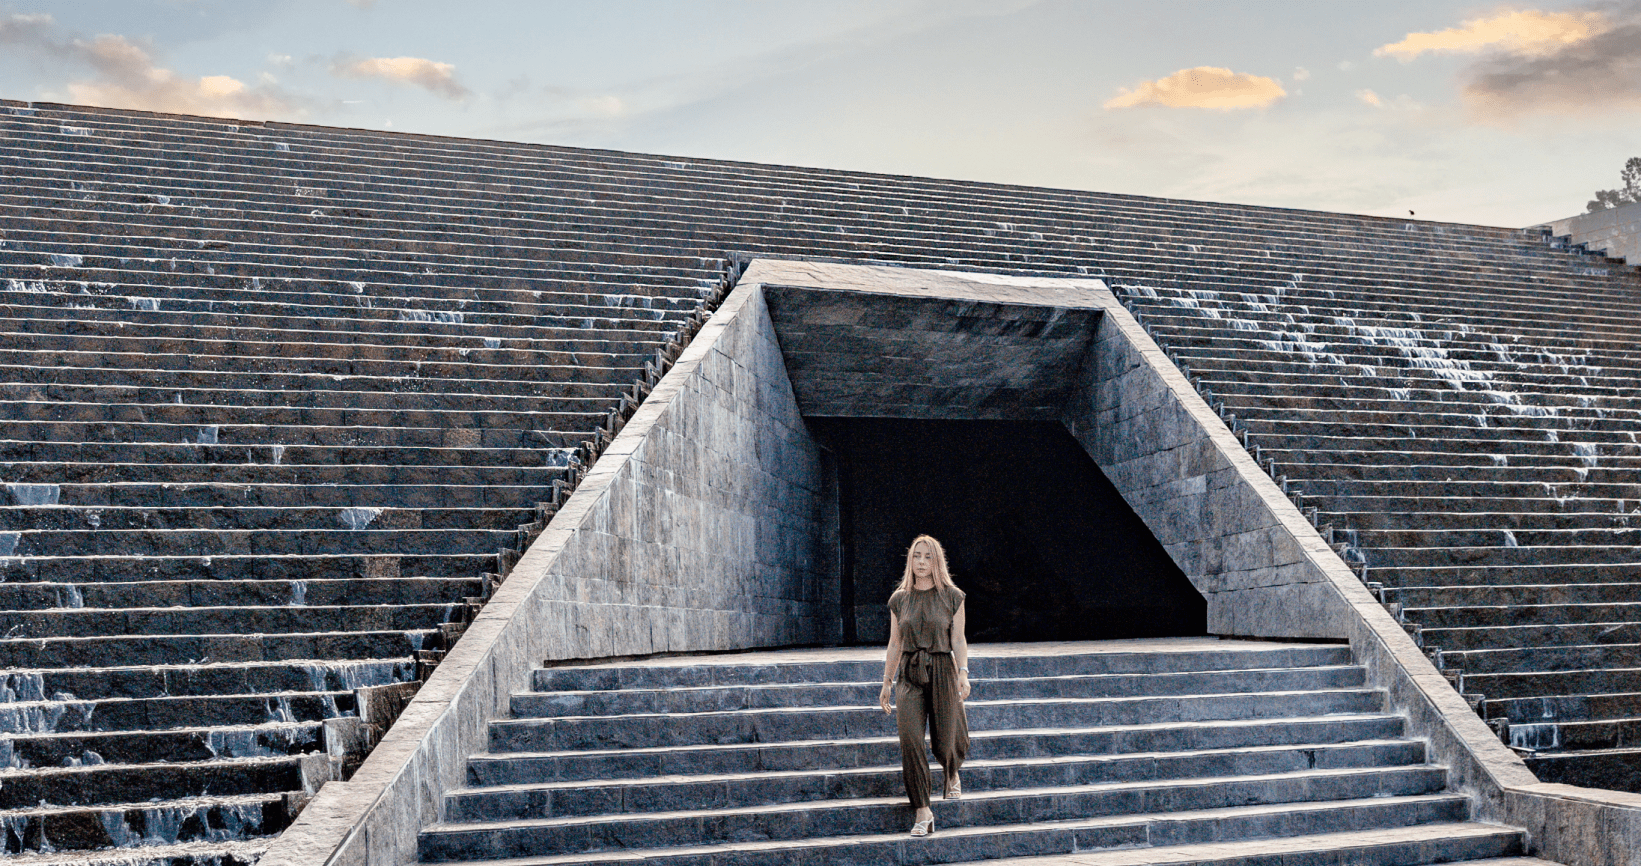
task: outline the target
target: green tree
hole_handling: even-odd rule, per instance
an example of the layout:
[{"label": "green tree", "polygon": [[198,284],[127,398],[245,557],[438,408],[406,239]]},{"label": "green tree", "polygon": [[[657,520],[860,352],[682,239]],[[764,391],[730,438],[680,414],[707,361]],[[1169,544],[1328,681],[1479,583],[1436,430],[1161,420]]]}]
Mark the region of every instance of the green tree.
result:
[{"label": "green tree", "polygon": [[1621,188],[1609,190],[1596,190],[1594,199],[1587,203],[1587,211],[1592,213],[1623,205],[1641,202],[1641,157],[1631,157],[1626,162],[1620,174]]}]

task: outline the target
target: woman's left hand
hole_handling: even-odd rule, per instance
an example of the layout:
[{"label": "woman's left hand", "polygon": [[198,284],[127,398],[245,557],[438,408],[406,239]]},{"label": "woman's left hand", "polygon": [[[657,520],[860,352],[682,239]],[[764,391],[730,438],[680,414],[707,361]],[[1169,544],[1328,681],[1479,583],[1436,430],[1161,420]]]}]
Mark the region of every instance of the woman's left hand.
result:
[{"label": "woman's left hand", "polygon": [[970,694],[971,690],[970,682],[967,674],[963,673],[959,673],[958,678],[957,689],[960,700],[966,700]]}]

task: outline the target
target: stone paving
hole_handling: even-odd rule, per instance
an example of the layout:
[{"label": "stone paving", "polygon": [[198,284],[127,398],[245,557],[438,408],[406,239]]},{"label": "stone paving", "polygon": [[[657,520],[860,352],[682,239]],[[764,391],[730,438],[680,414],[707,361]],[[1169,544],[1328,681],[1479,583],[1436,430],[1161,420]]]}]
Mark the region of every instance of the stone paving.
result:
[{"label": "stone paving", "polygon": [[1152,639],[1086,643],[973,645],[970,658],[975,690],[967,706],[974,741],[960,800],[935,800],[936,834],[911,840],[892,720],[874,706],[882,668],[881,649],[766,652],[540,669],[527,692],[513,694],[511,716],[491,722],[491,749],[469,761],[467,788],[447,793],[446,820],[421,834],[422,862],[743,864],[948,863],[1034,853],[1058,855],[1020,863],[1407,864],[1467,861],[1498,863],[1523,851],[1521,831],[1468,821],[1466,798],[1447,789],[1446,769],[1428,764],[1423,744],[1409,739],[1345,646],[1199,639]]}]

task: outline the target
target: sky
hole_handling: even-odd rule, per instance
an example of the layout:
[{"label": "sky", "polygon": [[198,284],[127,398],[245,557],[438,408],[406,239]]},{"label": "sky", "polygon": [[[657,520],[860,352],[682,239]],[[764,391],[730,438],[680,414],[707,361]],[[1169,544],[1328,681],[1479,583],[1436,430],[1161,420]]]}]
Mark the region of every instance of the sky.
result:
[{"label": "sky", "polygon": [[580,0],[0,0],[0,98],[73,103],[1123,193],[1509,226],[1530,225],[1582,212],[1595,189],[1615,188],[1625,159],[1641,154],[1641,0],[1501,4],[1428,0],[1124,0]]}]

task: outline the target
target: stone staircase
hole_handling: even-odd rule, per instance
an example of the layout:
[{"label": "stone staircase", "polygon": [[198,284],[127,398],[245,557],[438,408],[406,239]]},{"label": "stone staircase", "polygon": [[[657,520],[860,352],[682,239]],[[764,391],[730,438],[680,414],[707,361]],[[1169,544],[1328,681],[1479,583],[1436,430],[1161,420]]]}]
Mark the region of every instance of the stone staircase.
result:
[{"label": "stone staircase", "polygon": [[469,759],[467,788],[446,795],[446,820],[421,834],[421,862],[736,864],[939,863],[1078,853],[1075,863],[1290,863],[1417,864],[1515,857],[1523,848],[1520,831],[1468,821],[1467,797],[1448,789],[1446,769],[1428,763],[1423,744],[1409,738],[1345,647],[1191,639],[1157,639],[1098,643],[975,645],[970,659],[975,691],[967,707],[973,735],[962,800],[935,802],[936,834],[912,840],[893,722],[876,707],[882,650],[787,651],[537,670],[530,690],[512,696],[512,716],[491,722],[491,751]]},{"label": "stone staircase", "polygon": [[[0,826],[6,851],[28,862],[249,865],[324,781],[350,773],[664,366],[725,278],[722,258],[650,256],[632,267],[611,256],[579,265],[543,237],[419,239],[361,214],[390,206],[363,186],[316,195],[249,153],[273,150],[263,138],[191,119],[132,118],[118,113],[7,111],[0,120],[0,541]],[[394,217],[430,226],[453,220],[428,201],[409,211],[401,195]],[[500,207],[484,202],[466,219],[505,223]],[[68,114],[87,134],[62,134]]]},{"label": "stone staircase", "polygon": [[[1000,273],[1102,277],[1121,292],[1295,488],[1441,657],[1546,777],[1629,787],[1630,697],[1640,641],[1624,604],[1638,558],[1624,522],[1641,500],[1625,471],[1633,465],[1636,277],[1613,262],[1518,230],[304,126],[0,101],[0,732],[0,820],[8,853],[83,863],[99,848],[142,845],[146,863],[250,861],[320,782],[349,769],[626,415],[737,265],[750,256],[807,257]],[[137,863],[125,849],[96,855]]]},{"label": "stone staircase", "polygon": [[[1641,791],[1641,483],[1641,390],[1634,384],[1641,369],[1641,279],[1619,270],[1615,279],[1558,287],[1544,273],[1519,289],[1480,293],[1449,285],[1312,286],[1304,281],[1254,292],[1127,283],[1120,288],[1134,311],[1267,467],[1408,628],[1447,676],[1544,780]],[[1565,266],[1574,275],[1615,269],[1604,257],[1597,269],[1575,258]]]}]

